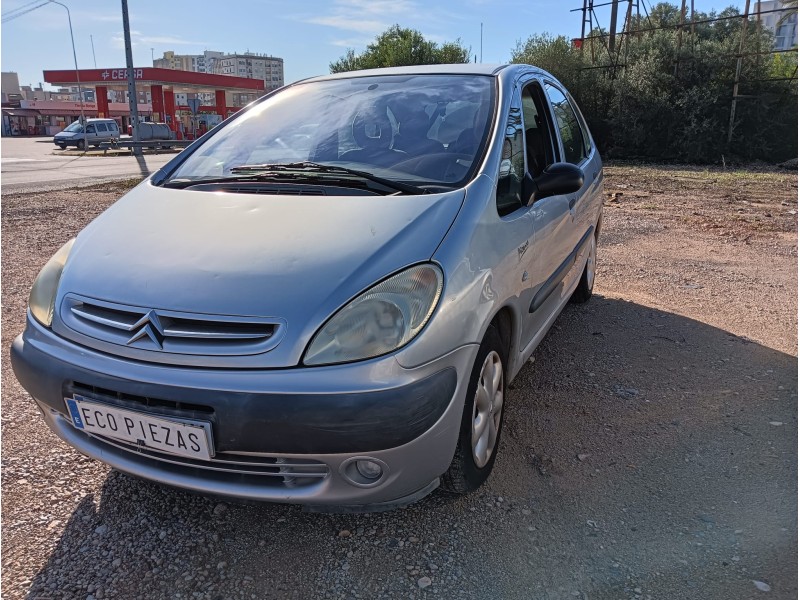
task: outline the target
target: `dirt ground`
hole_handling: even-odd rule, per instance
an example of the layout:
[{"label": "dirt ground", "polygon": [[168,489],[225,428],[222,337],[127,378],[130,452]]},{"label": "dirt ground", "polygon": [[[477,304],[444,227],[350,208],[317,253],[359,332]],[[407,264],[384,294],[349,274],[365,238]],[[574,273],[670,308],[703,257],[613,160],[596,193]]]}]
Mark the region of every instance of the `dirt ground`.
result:
[{"label": "dirt ground", "polygon": [[327,515],[304,513],[294,506],[225,504],[130,478],[80,456],[50,433],[11,372],[7,347],[23,327],[27,294],[38,270],[57,248],[120,195],[124,187],[2,196],[2,578],[4,598],[303,598],[704,599],[797,598],[797,173],[616,165],[605,168],[606,199],[595,296],[587,305],[569,305],[511,388],[500,452],[493,476],[481,490],[459,500],[437,493],[404,510],[371,515]]}]

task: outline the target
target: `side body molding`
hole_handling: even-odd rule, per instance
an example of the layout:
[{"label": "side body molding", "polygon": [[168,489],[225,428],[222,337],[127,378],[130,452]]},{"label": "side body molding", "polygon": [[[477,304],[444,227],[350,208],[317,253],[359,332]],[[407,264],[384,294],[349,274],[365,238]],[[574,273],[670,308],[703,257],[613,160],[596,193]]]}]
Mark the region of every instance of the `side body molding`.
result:
[{"label": "side body molding", "polygon": [[546,281],[541,287],[534,297],[529,308],[529,313],[535,312],[545,301],[548,297],[558,286],[575,263],[594,233],[595,229],[595,225],[591,225],[578,244],[566,259]]}]

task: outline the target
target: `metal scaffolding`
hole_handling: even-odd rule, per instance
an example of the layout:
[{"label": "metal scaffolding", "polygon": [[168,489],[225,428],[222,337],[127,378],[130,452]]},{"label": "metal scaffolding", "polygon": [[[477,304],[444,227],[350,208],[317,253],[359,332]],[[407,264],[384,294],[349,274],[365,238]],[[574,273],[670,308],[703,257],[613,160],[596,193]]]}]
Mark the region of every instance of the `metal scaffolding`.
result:
[{"label": "metal scaffolding", "polygon": [[[786,50],[773,49],[763,50],[759,47],[754,51],[745,51],[749,23],[753,15],[760,28],[762,16],[771,13],[784,13],[786,9],[761,10],[761,3],[757,1],[755,15],[750,12],[750,0],[746,0],[744,11],[740,14],[697,19],[694,0],[681,0],[679,20],[677,24],[654,25],[648,10],[648,0],[613,0],[597,3],[593,0],[583,0],[583,6],[569,12],[581,12],[581,37],[574,43],[584,53],[587,49],[587,41],[592,65],[584,67],[580,70],[605,69],[610,79],[616,79],[620,68],[624,69],[627,65],[627,53],[630,36],[640,39],[642,35],[664,30],[675,30],[677,34],[677,46],[673,76],[678,77],[682,63],[695,61],[696,25],[739,19],[742,23],[738,52],[729,56],[736,59],[727,139],[730,144],[733,137],[737,104],[738,100],[756,98],[760,95],[742,95],[740,91],[743,61],[750,58],[760,61],[762,56],[797,52],[797,47]],[[610,7],[609,28],[602,27],[596,9]],[[771,81],[797,81],[797,68],[790,78],[775,78],[751,81],[758,84]],[[627,5],[621,31],[618,29],[619,7],[623,3]],[[689,56],[682,56],[688,16]],[[604,56],[608,56],[608,62],[596,64]],[[600,52],[596,51],[594,40],[599,40]]]}]

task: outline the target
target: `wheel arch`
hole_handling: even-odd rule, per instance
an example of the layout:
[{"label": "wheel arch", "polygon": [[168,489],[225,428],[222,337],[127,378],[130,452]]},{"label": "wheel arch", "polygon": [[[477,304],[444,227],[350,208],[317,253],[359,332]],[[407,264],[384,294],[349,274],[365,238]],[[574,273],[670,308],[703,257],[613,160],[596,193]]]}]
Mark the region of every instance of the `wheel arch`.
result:
[{"label": "wheel arch", "polygon": [[505,348],[506,353],[505,360],[506,376],[510,382],[515,372],[514,363],[515,365],[514,357],[517,349],[519,337],[519,317],[515,312],[512,306],[506,304],[499,308],[494,314],[487,327],[493,326],[498,332]]}]

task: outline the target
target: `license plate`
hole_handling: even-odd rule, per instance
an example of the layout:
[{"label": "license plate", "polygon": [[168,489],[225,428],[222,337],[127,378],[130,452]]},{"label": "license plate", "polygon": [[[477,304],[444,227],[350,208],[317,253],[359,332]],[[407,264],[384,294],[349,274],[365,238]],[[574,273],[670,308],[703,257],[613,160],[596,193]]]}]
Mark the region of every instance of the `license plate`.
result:
[{"label": "license plate", "polygon": [[210,460],[213,454],[212,449],[210,424],[205,422],[157,417],[92,401],[78,395],[65,399],[73,425],[78,429],[113,439],[130,442],[144,448],[201,460]]}]

